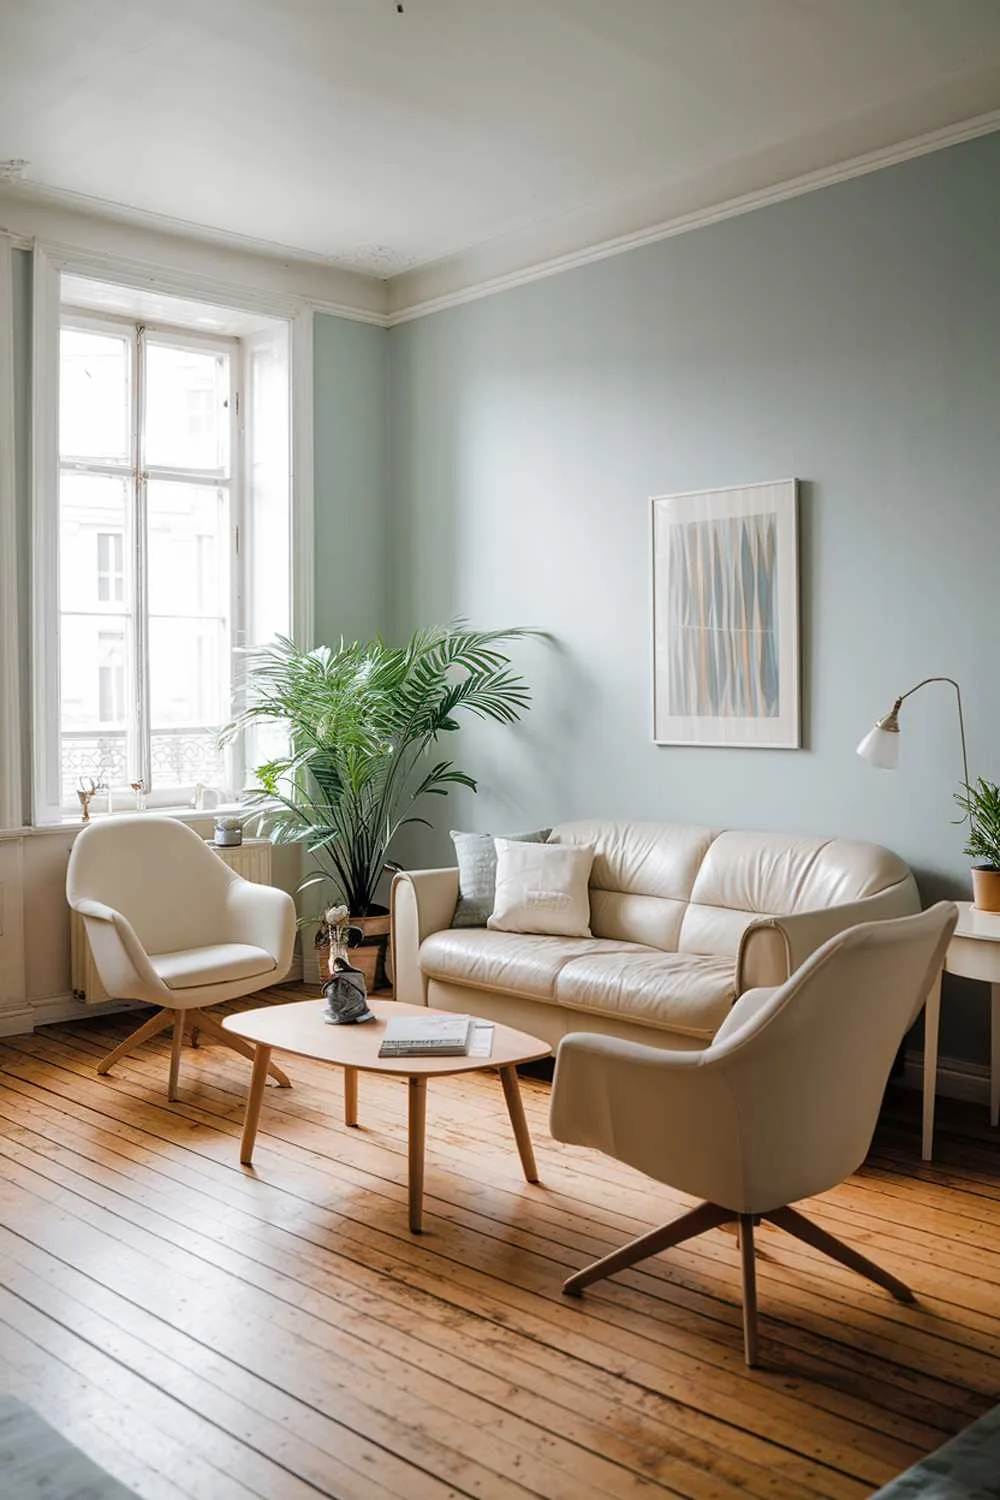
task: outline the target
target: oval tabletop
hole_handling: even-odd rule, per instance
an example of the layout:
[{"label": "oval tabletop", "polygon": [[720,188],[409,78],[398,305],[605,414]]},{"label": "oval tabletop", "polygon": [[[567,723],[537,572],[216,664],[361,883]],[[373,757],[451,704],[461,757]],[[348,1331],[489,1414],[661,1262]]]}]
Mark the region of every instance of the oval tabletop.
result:
[{"label": "oval tabletop", "polygon": [[492,1021],[493,1045],[490,1056],[477,1056],[378,1058],[378,1051],[389,1018],[446,1016],[449,1012],[392,1001],[368,1000],[376,1021],[342,1025],[325,1022],[326,1000],[316,1000],[271,1005],[224,1018],[223,1027],[247,1040],[276,1049],[360,1070],[411,1076],[444,1075],[533,1061],[550,1056],[551,1049],[545,1041]]}]

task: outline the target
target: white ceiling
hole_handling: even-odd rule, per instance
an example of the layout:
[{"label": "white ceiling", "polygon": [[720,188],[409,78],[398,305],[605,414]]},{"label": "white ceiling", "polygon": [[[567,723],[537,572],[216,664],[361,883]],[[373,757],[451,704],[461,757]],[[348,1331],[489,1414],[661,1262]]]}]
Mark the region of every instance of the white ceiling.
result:
[{"label": "white ceiling", "polygon": [[389,278],[491,246],[525,247],[544,235],[567,244],[639,227],[689,207],[739,195],[1000,107],[1000,2],[985,0],[407,0],[400,16],[393,0],[30,0],[0,0],[0,157],[29,159],[29,195],[81,197],[93,208],[153,214]]}]

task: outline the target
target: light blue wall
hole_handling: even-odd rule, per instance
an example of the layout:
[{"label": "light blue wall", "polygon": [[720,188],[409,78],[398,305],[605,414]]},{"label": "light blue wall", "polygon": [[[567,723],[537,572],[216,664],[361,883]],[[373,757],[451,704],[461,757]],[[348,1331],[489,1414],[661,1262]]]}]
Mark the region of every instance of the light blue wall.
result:
[{"label": "light blue wall", "polygon": [[388,590],[386,569],[387,495],[386,404],[388,332],[365,323],[319,314],[314,318],[316,640],[333,644],[342,634],[353,640],[385,631]]},{"label": "light blue wall", "polygon": [[[401,326],[390,334],[392,492],[391,622],[395,633],[461,613],[478,624],[529,623],[551,631],[557,645],[518,652],[536,690],[536,707],[522,730],[464,735],[464,759],[483,782],[481,798],[440,818],[478,827],[530,826],[590,814],[833,833],[875,840],[898,850],[916,869],[926,895],[966,893],[967,871],[950,795],[961,774],[956,717],[945,689],[928,688],[904,709],[903,766],[894,777],[868,769],[853,753],[856,741],[898,693],[932,672],[959,677],[966,695],[971,770],[1000,780],[1000,676],[997,664],[1000,509],[1000,134]],[[800,477],[804,748],[799,752],[654,747],[650,740],[649,495],[787,477]],[[946,1007],[944,1049],[982,1055],[986,1018],[979,992],[962,987],[971,1004]],[[443,852],[440,838],[415,852],[431,859]]]}]

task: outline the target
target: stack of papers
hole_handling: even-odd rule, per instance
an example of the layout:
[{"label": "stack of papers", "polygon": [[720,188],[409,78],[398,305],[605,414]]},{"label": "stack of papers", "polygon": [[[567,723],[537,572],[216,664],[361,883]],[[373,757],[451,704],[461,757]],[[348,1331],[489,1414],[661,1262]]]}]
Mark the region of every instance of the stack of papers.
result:
[{"label": "stack of papers", "polygon": [[423,1056],[467,1056],[474,1027],[474,1018],[468,1015],[390,1018],[378,1054],[380,1058]]}]

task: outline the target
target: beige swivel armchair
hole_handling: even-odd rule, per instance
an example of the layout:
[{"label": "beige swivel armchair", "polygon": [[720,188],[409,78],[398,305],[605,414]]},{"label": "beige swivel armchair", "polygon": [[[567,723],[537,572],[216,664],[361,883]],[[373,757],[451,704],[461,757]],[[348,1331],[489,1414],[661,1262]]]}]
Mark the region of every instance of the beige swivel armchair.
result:
[{"label": "beige swivel armchair", "polygon": [[952,903],[940,903],[925,913],[851,927],[822,945],[780,988],[747,991],[735,1005],[710,1046],[702,1052],[676,1052],[595,1035],[571,1034],[559,1046],[551,1105],[551,1132],[558,1140],[596,1148],[681,1191],[706,1200],[666,1226],[646,1234],[569,1278],[562,1290],[576,1295],[587,1285],[712,1228],[736,1222],[742,1262],[746,1364],[757,1361],[754,1224],[765,1219],[877,1283],[902,1301],[916,1300],[905,1285],[788,1205],[834,1187],[858,1168],[867,1155],[893,1058],[939,970],[958,915]]},{"label": "beige swivel armchair", "polygon": [[[98,1064],[98,1072],[105,1075],[117,1060],[167,1027],[174,1026],[167,1098],[176,1100],[181,1051],[186,1029],[196,1044],[199,1031],[252,1058],[253,1048],[227,1031],[203,1008],[256,992],[285,978],[291,962],[296,930],[293,899],[281,890],[248,882],[229,869],[194,831],[176,819],[145,814],[105,818],[84,828],[74,842],[67,873],[67,900],[83,919],[97,971],[109,996],[157,1006],[157,1013]],[[289,1079],[274,1066],[270,1073],[285,1087]]]}]

